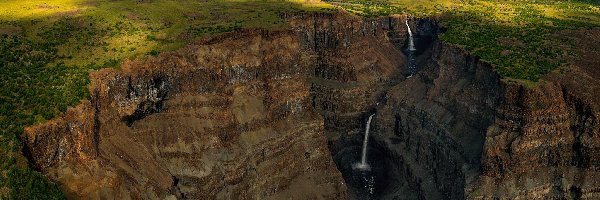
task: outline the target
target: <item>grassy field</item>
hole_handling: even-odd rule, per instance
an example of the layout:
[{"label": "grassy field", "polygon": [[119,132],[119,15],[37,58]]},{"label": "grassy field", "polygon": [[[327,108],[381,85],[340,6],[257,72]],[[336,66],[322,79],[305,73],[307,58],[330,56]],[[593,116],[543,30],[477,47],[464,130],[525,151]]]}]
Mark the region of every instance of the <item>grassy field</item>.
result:
[{"label": "grassy field", "polygon": [[18,136],[25,126],[44,122],[55,117],[89,96],[87,89],[89,72],[105,67],[118,67],[122,59],[143,58],[157,55],[161,52],[177,49],[202,37],[252,27],[275,29],[285,27],[285,23],[277,15],[282,12],[311,11],[328,12],[336,8],[332,4],[362,16],[370,17],[392,14],[409,14],[421,17],[439,15],[448,31],[441,36],[442,40],[459,46],[493,63],[497,71],[506,77],[534,82],[551,70],[569,68],[568,58],[576,55],[562,47],[576,44],[551,37],[558,30],[583,28],[600,25],[600,8],[591,1],[561,1],[539,0],[504,1],[496,0],[374,0],[369,1],[351,0],[331,0],[328,4],[315,0],[212,0],[208,1],[178,0],[141,0],[133,1],[97,0],[0,0],[0,199],[65,199],[57,186],[45,180],[43,176],[27,167],[26,159],[19,154],[21,146]]},{"label": "grassy field", "polygon": [[120,62],[125,59],[148,57],[179,48],[202,37],[245,28],[257,27],[275,29],[284,27],[285,23],[277,15],[282,12],[305,11],[326,11],[333,9],[331,5],[318,2],[294,0],[287,1],[275,0],[225,0],[203,1],[183,0],[121,1],[99,0],[90,1],[78,0],[2,0],[0,4],[0,156],[0,199],[65,199],[57,186],[45,180],[43,176],[27,167],[26,159],[18,153],[22,147],[18,137],[26,126],[44,122],[57,116],[69,107],[79,104],[81,99],[88,98],[88,73],[101,68],[118,67]]},{"label": "grassy field", "polygon": [[383,0],[329,0],[329,2],[356,14],[368,17],[396,14],[407,14],[419,17],[440,16],[441,20],[448,31],[441,35],[441,39],[446,42],[457,45],[475,55],[494,64],[496,70],[507,79],[515,79],[523,81],[536,82],[543,76],[553,70],[567,70],[570,66],[568,60],[577,54],[567,50],[577,46],[574,42],[552,36],[556,31],[596,27],[600,27],[600,1],[525,0]]}]

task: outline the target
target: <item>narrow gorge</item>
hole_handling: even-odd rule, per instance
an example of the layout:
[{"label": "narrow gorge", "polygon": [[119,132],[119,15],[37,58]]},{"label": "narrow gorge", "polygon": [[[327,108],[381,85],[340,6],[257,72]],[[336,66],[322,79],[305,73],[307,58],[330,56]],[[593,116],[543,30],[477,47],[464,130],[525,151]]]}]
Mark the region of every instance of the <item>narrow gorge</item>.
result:
[{"label": "narrow gorge", "polygon": [[[125,61],[120,69],[104,69],[90,74],[90,99],[47,123],[26,128],[24,135],[25,151],[31,163],[53,181],[57,182],[69,197],[87,199],[429,199],[558,198],[589,199],[600,198],[599,168],[600,164],[600,101],[593,95],[600,91],[597,71],[578,66],[566,73],[552,73],[532,87],[505,79],[496,73],[491,65],[455,46],[441,42],[437,37],[446,30],[436,18],[419,19],[400,15],[367,19],[341,12],[333,13],[297,13],[280,15],[289,25],[283,30],[249,29],[205,39],[177,51],[165,53],[146,61]],[[356,174],[353,165],[360,161],[367,121],[370,125],[367,161],[370,168],[366,174]]]}]

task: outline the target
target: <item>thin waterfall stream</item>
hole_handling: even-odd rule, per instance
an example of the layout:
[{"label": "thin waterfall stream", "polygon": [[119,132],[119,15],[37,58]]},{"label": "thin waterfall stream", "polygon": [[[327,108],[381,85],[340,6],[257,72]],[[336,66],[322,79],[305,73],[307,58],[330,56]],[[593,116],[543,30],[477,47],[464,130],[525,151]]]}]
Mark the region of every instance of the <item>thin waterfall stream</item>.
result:
[{"label": "thin waterfall stream", "polygon": [[407,27],[407,30],[409,34],[409,45],[407,51],[408,55],[409,75],[407,78],[409,78],[413,76],[416,72],[416,68],[414,52],[416,49],[414,44],[414,40],[412,31],[408,22],[408,18],[407,20],[406,18],[405,23]]},{"label": "thin waterfall stream", "polygon": [[361,162],[356,164],[355,168],[362,170],[370,170],[370,166],[367,162],[367,156],[368,146],[369,136],[370,126],[372,119],[375,114],[373,114],[369,116],[369,117],[366,124],[366,128],[363,142],[362,151]]},{"label": "thin waterfall stream", "polygon": [[[431,50],[436,41],[437,28],[430,24],[435,22],[424,20],[418,20],[410,16],[405,16],[399,21],[389,21],[391,26],[396,25],[390,30],[393,37],[392,43],[402,55],[397,64],[399,70],[393,83],[385,87],[381,93],[374,97],[378,97],[376,102],[367,107],[364,111],[352,119],[346,128],[342,129],[332,128],[332,132],[338,131],[345,135],[339,138],[333,138],[330,145],[333,149],[332,154],[338,168],[344,178],[348,191],[349,199],[365,200],[403,198],[417,197],[420,192],[419,180],[414,179],[413,172],[410,167],[412,160],[402,160],[402,155],[388,153],[392,152],[404,152],[404,144],[409,144],[411,139],[396,131],[405,129],[412,130],[408,127],[399,127],[406,121],[408,126],[409,121],[400,119],[400,116],[384,112],[388,109],[395,110],[386,106],[389,96],[396,93],[393,88],[407,86],[422,85],[429,74],[417,71],[431,62],[429,58],[433,56]],[[417,80],[411,78],[417,75]],[[393,134],[386,134],[393,130]]]},{"label": "thin waterfall stream", "polygon": [[414,51],[416,50],[414,46],[414,41],[412,32],[410,27],[408,23],[408,19],[406,19],[405,21],[405,25],[406,24],[409,35],[409,51]]}]

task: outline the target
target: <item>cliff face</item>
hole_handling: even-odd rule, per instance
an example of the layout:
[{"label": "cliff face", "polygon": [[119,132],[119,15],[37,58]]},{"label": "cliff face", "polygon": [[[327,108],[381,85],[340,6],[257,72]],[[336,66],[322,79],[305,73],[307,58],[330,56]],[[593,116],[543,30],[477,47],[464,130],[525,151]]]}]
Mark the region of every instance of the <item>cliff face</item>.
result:
[{"label": "cliff face", "polygon": [[[381,157],[390,160],[393,177],[400,177],[388,184],[383,198],[422,199],[492,199],[496,198],[553,199],[595,199],[600,197],[598,177],[599,113],[600,101],[594,96],[600,89],[597,67],[600,61],[593,56],[600,44],[596,29],[567,34],[587,42],[585,50],[577,51],[578,56],[572,60],[573,66],[568,72],[552,72],[536,85],[528,87],[508,80],[501,80],[489,65],[453,47],[443,44],[434,45],[417,59],[426,60],[417,75],[393,87],[386,95],[386,104],[378,108],[374,123],[374,149],[385,154]],[[406,193],[418,194],[406,197]]]},{"label": "cliff face", "polygon": [[[171,53],[166,53],[148,61],[132,61],[124,63],[121,70],[106,69],[90,74],[92,99],[67,111],[63,117],[44,124],[28,128],[24,136],[26,140],[26,152],[35,166],[53,180],[61,184],[67,194],[74,198],[115,198],[256,199],[282,199],[300,196],[305,199],[346,199],[346,186],[330,155],[324,132],[327,121],[338,121],[323,113],[338,109],[364,110],[368,101],[355,101],[372,97],[369,90],[385,84],[399,73],[404,57],[387,39],[386,32],[380,30],[381,24],[339,13],[335,14],[302,14],[282,16],[290,22],[290,29],[281,31],[250,30],[213,38]],[[333,98],[344,98],[358,104],[333,104]]]},{"label": "cliff face", "polygon": [[121,70],[102,70],[91,75],[91,101],[68,111],[64,118],[26,130],[28,148],[35,164],[52,179],[62,184],[69,195],[80,198],[100,198],[107,197],[152,199],[156,198],[223,199],[286,198],[301,194],[311,194],[305,198],[343,198],[346,192],[341,176],[330,157],[323,131],[323,121],[320,115],[312,111],[307,74],[312,73],[312,54],[304,52],[295,32],[277,32],[255,31],[241,33],[191,46],[174,53],[165,54],[146,63],[136,62],[125,63]]},{"label": "cliff face", "polygon": [[504,103],[499,107],[494,124],[487,129],[484,157],[482,161],[483,165],[482,188],[473,191],[474,196],[494,196],[514,198],[600,199],[599,164],[600,138],[600,102],[596,95],[600,90],[599,72],[597,68],[600,62],[597,57],[600,44],[599,29],[571,31],[567,37],[573,37],[583,47],[573,52],[579,55],[573,58],[573,65],[568,72],[553,72],[535,87],[526,87],[511,83],[505,84]]},{"label": "cliff face", "polygon": [[[375,119],[374,136],[375,148],[387,153],[384,157],[392,161],[395,176],[404,177],[394,181],[388,186],[385,198],[446,199],[465,199],[464,188],[478,176],[481,154],[483,150],[485,130],[493,122],[495,108],[501,102],[502,89],[499,76],[495,74],[490,66],[480,61],[475,57],[469,56],[456,48],[437,43],[424,55],[429,57],[417,75],[395,86],[388,92],[386,104],[378,109]],[[406,193],[416,194],[411,196]]]},{"label": "cliff face", "polygon": [[[34,165],[51,179],[61,184],[69,196],[76,198],[156,199],[161,198],[201,199],[332,199],[361,198],[361,193],[370,192],[369,198],[398,199],[543,198],[597,198],[600,183],[596,182],[598,169],[599,101],[593,95],[600,90],[594,53],[583,54],[569,73],[552,73],[532,88],[501,79],[488,64],[453,46],[441,43],[437,39],[439,28],[435,19],[408,19],[415,36],[417,74],[408,78],[406,51],[407,31],[403,17],[395,16],[376,19],[363,19],[343,13],[282,15],[290,27],[281,31],[247,30],[205,40],[172,53],[165,53],[148,61],[128,61],[120,70],[106,69],[90,74],[92,99],[67,111],[61,118],[25,129],[26,153]],[[374,191],[365,191],[351,167],[359,156],[367,116],[374,113],[369,159]],[[591,44],[600,44],[593,34],[583,34]]]},{"label": "cliff face", "polygon": [[486,145],[483,162],[482,194],[515,198],[563,198],[578,199],[583,198],[594,199],[599,197],[598,168],[598,137],[600,133],[598,123],[598,111],[591,102],[574,93],[569,86],[556,83],[543,83],[535,88],[526,88],[516,85],[508,85],[504,103],[499,110],[495,123],[489,128],[486,137]]}]

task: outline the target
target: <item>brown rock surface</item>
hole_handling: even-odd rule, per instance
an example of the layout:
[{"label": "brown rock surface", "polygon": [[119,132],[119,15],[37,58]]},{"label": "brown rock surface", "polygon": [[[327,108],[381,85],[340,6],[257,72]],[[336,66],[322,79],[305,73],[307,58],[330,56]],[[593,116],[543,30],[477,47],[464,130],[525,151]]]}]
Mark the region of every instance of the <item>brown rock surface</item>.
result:
[{"label": "brown rock surface", "polygon": [[149,199],[173,197],[195,199],[248,199],[276,197],[293,197],[303,190],[312,192],[303,194],[306,199],[335,199],[344,197],[345,189],[342,179],[329,155],[323,131],[322,118],[310,109],[309,85],[306,79],[311,61],[309,55],[299,53],[301,47],[293,32],[250,31],[221,38],[161,56],[147,63],[133,62],[125,63],[121,70],[102,70],[91,75],[92,83],[90,87],[93,96],[91,101],[69,111],[63,118],[26,130],[28,147],[36,165],[52,179],[60,183],[70,196],[80,198],[140,198]]},{"label": "brown rock surface", "polygon": [[548,75],[536,87],[526,87],[511,83],[505,83],[504,104],[499,108],[495,123],[488,130],[486,137],[486,148],[482,162],[484,164],[481,190],[477,192],[484,197],[495,197],[535,199],[596,199],[600,198],[600,156],[600,100],[597,96],[600,91],[599,69],[600,61],[597,57],[600,53],[600,29],[583,30],[582,29],[555,36],[570,39],[575,39],[581,48],[571,50],[577,52],[570,62],[574,65],[565,72],[556,71]]},{"label": "brown rock surface", "polygon": [[384,23],[362,19],[341,13],[333,14],[299,14],[283,16],[290,22],[290,29],[281,31],[248,30],[209,39],[172,53],[165,53],[146,62],[132,61],[124,63],[121,70],[105,69],[91,74],[91,100],[71,109],[62,117],[48,123],[28,128],[25,133],[28,155],[36,167],[53,180],[61,184],[68,195],[73,198],[155,199],[160,198],[211,199],[346,199],[346,186],[331,157],[324,133],[329,120],[337,121],[325,113],[341,109],[356,114],[367,108],[370,100],[378,97],[371,92],[388,83],[390,78],[398,78],[405,57],[389,41]]},{"label": "brown rock surface", "polygon": [[374,166],[384,178],[375,197],[389,199],[496,199],[599,198],[600,131],[599,100],[596,96],[600,91],[598,49],[600,50],[599,29],[571,31],[556,37],[571,37],[585,45],[572,60],[573,67],[563,72],[554,72],[532,87],[501,79],[487,63],[453,46],[437,41],[439,28],[435,19],[409,20],[414,30],[418,73],[410,78],[406,78],[406,33],[403,16],[395,16],[377,19],[362,19],[342,13],[330,14],[298,14],[282,15],[290,24],[286,31],[248,30],[208,39],[175,52],[163,54],[147,62],[129,61],[120,70],[106,69],[91,74],[91,100],[69,110],[59,119],[26,129],[26,152],[37,168],[62,185],[66,192],[74,198],[154,199],[159,198],[204,199],[344,199],[351,196],[340,172],[347,172],[346,156],[361,146],[367,116],[376,111],[371,127],[373,160],[384,166]]},{"label": "brown rock surface", "polygon": [[480,159],[484,144],[483,140],[485,129],[493,122],[495,109],[500,102],[501,89],[499,77],[489,65],[452,46],[437,43],[433,45],[429,51],[421,55],[426,57],[418,74],[393,87],[386,95],[387,102],[377,110],[373,130],[374,148],[387,153],[383,156],[390,161],[393,176],[400,177],[391,182],[383,199],[466,199],[464,191],[479,174]]},{"label": "brown rock surface", "polygon": [[[385,198],[415,199],[596,199],[600,198],[599,168],[600,100],[596,97],[600,90],[598,76],[600,61],[597,57],[600,48],[599,29],[573,31],[556,37],[573,37],[582,44],[582,49],[573,49],[576,53],[571,62],[573,66],[566,71],[558,70],[548,75],[539,83],[533,86],[527,86],[507,80],[503,80],[491,70],[490,66],[453,47],[442,44],[433,46],[431,56],[424,54],[419,56],[426,60],[417,76],[400,83],[388,92],[386,104],[377,110],[374,125],[374,148],[386,153],[385,159],[389,159],[396,170],[393,176],[402,178],[389,184]],[[411,197],[405,193],[416,194]]]}]

